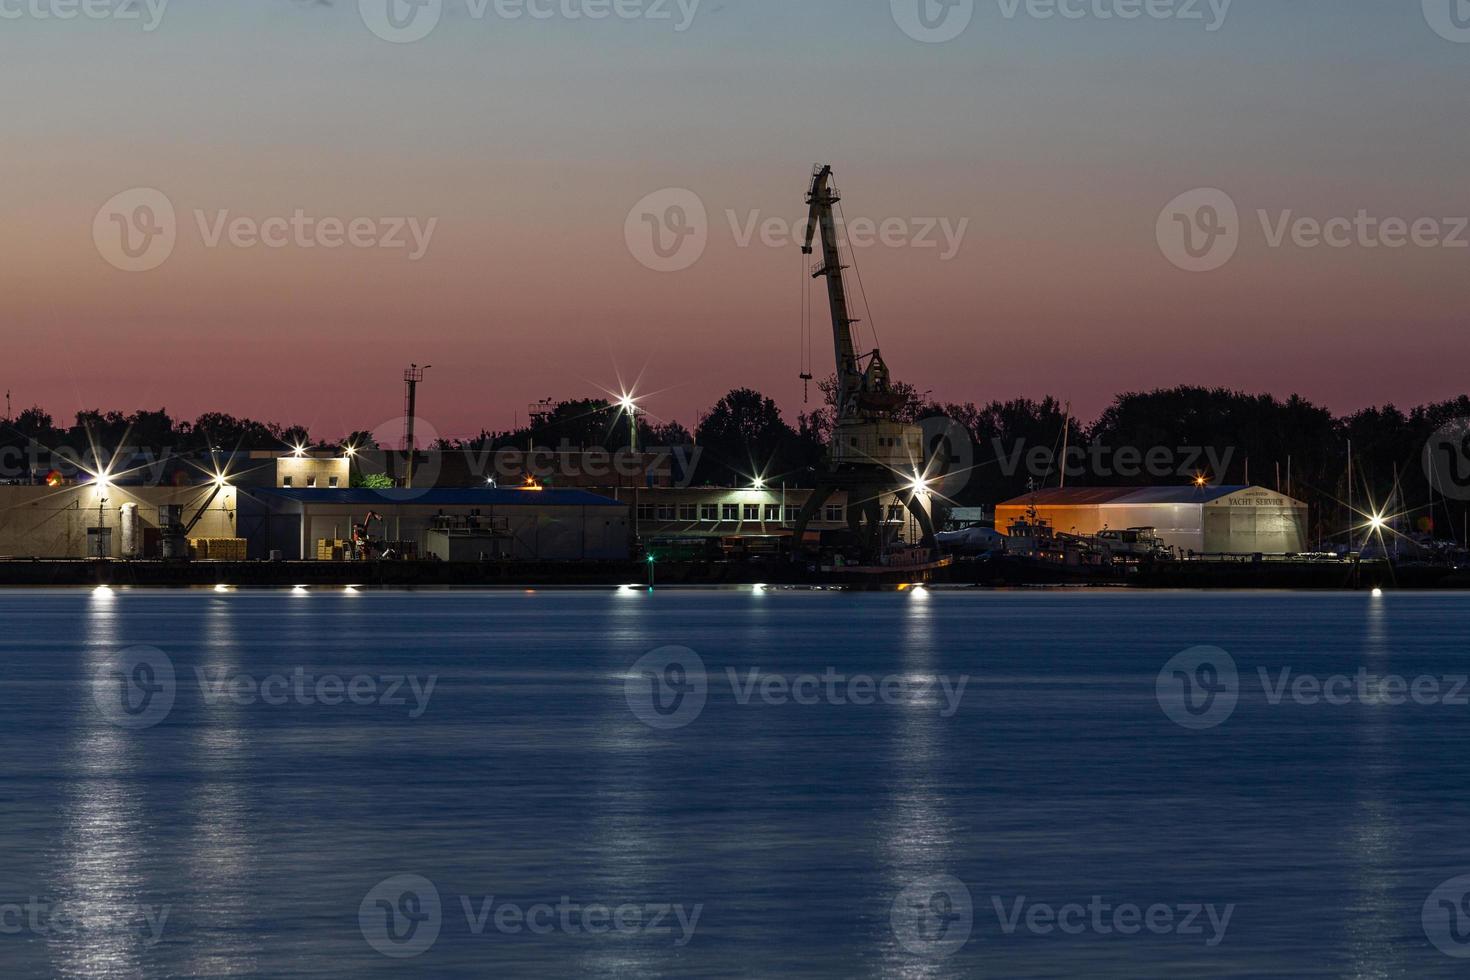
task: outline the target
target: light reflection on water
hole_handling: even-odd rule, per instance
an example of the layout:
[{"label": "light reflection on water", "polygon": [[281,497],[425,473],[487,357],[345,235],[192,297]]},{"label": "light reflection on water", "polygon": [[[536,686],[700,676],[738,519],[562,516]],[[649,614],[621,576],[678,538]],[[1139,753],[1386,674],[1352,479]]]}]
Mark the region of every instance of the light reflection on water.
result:
[{"label": "light reflection on water", "polygon": [[[766,590],[708,594],[640,591],[425,594],[67,592],[0,593],[0,617],[37,628],[0,637],[0,675],[11,681],[0,733],[30,750],[12,760],[0,865],[12,869],[4,898],[40,893],[89,913],[132,913],[127,925],[28,942],[0,935],[5,976],[381,975],[798,976],[1009,976],[1451,976],[1456,966],[1424,943],[1418,913],[1430,888],[1470,866],[1470,846],[1458,831],[1470,809],[1470,711],[1440,707],[1265,705],[1255,669],[1353,675],[1359,666],[1406,675],[1463,673],[1470,601],[1460,596],[957,594],[934,589],[870,596]],[[1219,949],[1170,938],[1000,936],[987,906],[992,889],[1051,900],[1230,901],[1240,906]],[[501,901],[678,902],[705,907],[690,945],[650,937],[469,934],[459,900],[494,895]],[[202,704],[194,676],[261,675],[298,666],[342,672],[436,674],[441,682],[423,718],[376,706]],[[941,696],[868,707],[737,704],[725,669],[820,673],[825,666],[877,676],[973,678],[958,714],[945,718]],[[1155,673],[1172,654],[1203,642],[1231,650],[1250,686],[1230,721],[1204,734],[1172,726],[1153,698]],[[441,889],[446,918],[438,943],[418,960],[393,962],[366,946],[355,912],[369,886],[400,872],[426,875]],[[156,644],[177,664],[179,703],[159,726],[133,731],[104,723],[92,703],[91,675],[121,647]],[[709,704],[687,728],[655,732],[632,715],[621,680],[640,654],[674,643],[699,651],[711,673]],[[903,888],[934,875],[954,875],[974,893],[975,936],[949,959],[915,956],[894,939],[889,908]],[[134,909],[173,907],[156,947]]]},{"label": "light reflection on water", "polygon": [[[199,734],[184,743],[190,756],[185,765],[206,776],[192,786],[186,806],[194,824],[184,841],[192,899],[187,913],[209,936],[208,941],[190,945],[189,973],[198,976],[247,976],[257,971],[257,960],[252,943],[245,939],[258,908],[253,908],[249,899],[256,847],[248,820],[250,806],[247,761],[253,752],[246,708],[222,698],[211,710]],[[229,601],[210,601],[206,614],[206,644],[201,652],[200,668],[210,680],[235,676],[247,666],[242,661]]]},{"label": "light reflection on water", "polygon": [[76,766],[66,791],[55,900],[73,912],[78,924],[72,935],[50,934],[53,967],[58,975],[74,977],[126,977],[143,973],[143,953],[135,927],[135,910],[152,900],[145,894],[142,868],[150,841],[145,831],[143,811],[148,802],[138,797],[141,783],[133,777],[144,762],[140,747],[126,731],[101,721],[93,709],[93,680],[119,649],[119,612],[115,595],[108,590],[96,590],[85,601],[86,636],[76,680],[78,721],[68,753]]},{"label": "light reflection on water", "polygon": [[[948,800],[937,765],[953,748],[947,741],[946,723],[932,702],[906,698],[897,708],[892,750],[886,766],[890,781],[880,838],[884,845],[885,895],[896,896],[919,881],[955,874],[954,828],[944,812]],[[933,620],[927,590],[912,590],[904,609],[901,672],[911,677],[932,677],[938,673]],[[940,959],[925,959],[902,948],[893,936],[885,945],[885,972],[896,977],[919,978],[950,975],[955,966]]]},{"label": "light reflection on water", "polygon": [[[1354,751],[1360,774],[1353,798],[1349,803],[1353,815],[1351,830],[1345,842],[1350,851],[1345,858],[1355,869],[1348,933],[1352,977],[1362,980],[1379,980],[1404,974],[1407,966],[1395,940],[1403,926],[1386,911],[1390,908],[1398,857],[1406,841],[1398,814],[1384,794],[1385,786],[1394,780],[1397,769],[1391,719],[1382,705],[1345,708],[1362,712]],[[1363,647],[1365,664],[1371,674],[1389,673],[1398,669],[1388,631],[1384,596],[1376,595],[1365,605]]]}]

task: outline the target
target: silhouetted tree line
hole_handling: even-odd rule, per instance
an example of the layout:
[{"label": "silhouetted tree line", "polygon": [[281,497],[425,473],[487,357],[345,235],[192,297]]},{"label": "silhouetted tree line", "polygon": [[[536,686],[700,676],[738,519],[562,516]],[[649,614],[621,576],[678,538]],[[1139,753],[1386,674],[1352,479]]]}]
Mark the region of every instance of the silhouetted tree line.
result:
[{"label": "silhouetted tree line", "polygon": [[[1470,417],[1470,395],[1403,411],[1389,404],[1340,417],[1296,395],[1284,400],[1220,388],[1183,387],[1122,394],[1091,424],[1075,419],[1055,397],[974,403],[942,403],[903,383],[901,419],[923,425],[938,466],[951,473],[941,486],[955,505],[984,506],[1023,495],[1031,488],[1060,485],[1063,447],[1067,448],[1067,486],[1186,484],[1198,475],[1212,484],[1255,484],[1279,489],[1311,504],[1315,534],[1327,539],[1347,524],[1349,496],[1360,513],[1376,509],[1399,515],[1399,526],[1448,538],[1463,536],[1467,501],[1432,492],[1423,464],[1426,444],[1444,425]],[[639,447],[698,447],[696,483],[743,486],[758,476],[770,484],[810,485],[832,431],[835,382],[820,382],[824,403],[788,422],[771,399],[749,388],[732,389],[701,416],[695,429],[637,414]],[[184,454],[221,450],[268,450],[298,445],[375,447],[369,432],[350,433],[339,440],[314,441],[305,428],[207,413],[192,421],[175,420],[165,411],[81,412],[64,429],[40,408],[30,408],[3,424],[0,448],[12,461],[39,447],[134,447]],[[436,448],[486,450],[566,445],[615,451],[629,447],[629,417],[605,398],[556,401],[512,431],[483,431],[474,439],[440,442]],[[1352,446],[1354,481],[1348,482],[1348,445]],[[1470,474],[1470,458],[1455,460]]]}]

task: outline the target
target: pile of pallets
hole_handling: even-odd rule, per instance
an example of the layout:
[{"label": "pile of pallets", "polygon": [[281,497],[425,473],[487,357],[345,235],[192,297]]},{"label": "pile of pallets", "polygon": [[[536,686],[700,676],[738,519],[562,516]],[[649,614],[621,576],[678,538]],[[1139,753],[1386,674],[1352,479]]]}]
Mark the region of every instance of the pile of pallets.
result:
[{"label": "pile of pallets", "polygon": [[350,546],[348,541],[341,539],[317,539],[316,561],[333,561],[338,562],[345,561],[350,553]]},{"label": "pile of pallets", "polygon": [[192,557],[197,560],[224,561],[242,562],[247,560],[247,543],[245,538],[192,538],[189,543]]}]

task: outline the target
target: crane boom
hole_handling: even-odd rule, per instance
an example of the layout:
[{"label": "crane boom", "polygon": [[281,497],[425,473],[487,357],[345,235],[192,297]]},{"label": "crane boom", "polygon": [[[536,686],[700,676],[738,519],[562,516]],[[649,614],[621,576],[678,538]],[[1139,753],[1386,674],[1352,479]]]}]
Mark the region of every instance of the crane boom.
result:
[{"label": "crane boom", "polygon": [[839,415],[846,409],[851,410],[851,404],[861,387],[861,373],[851,327],[857,321],[850,317],[835,226],[834,207],[841,199],[832,185],[832,167],[826,164],[815,171],[807,200],[810,209],[802,252],[810,256],[814,252],[813,243],[819,230],[822,247],[822,262],[813,271],[813,278],[826,278],[834,336],[835,360],[839,391]]},{"label": "crane boom", "polygon": [[847,517],[850,530],[861,533],[865,554],[877,559],[894,533],[882,503],[886,495],[896,497],[911,511],[922,533],[921,540],[933,547],[933,526],[920,498],[928,493],[922,428],[900,418],[907,397],[893,385],[879,349],[862,355],[856,348],[848,300],[834,209],[841,199],[833,184],[833,169],[829,164],[815,167],[807,197],[809,213],[802,249],[804,255],[813,255],[816,238],[820,233],[822,260],[812,271],[812,278],[826,278],[832,323],[837,381],[836,415],[827,454],[827,467],[793,523],[793,540],[802,544],[811,521],[834,492],[841,490],[847,493]]},{"label": "crane boom", "polygon": [[820,233],[823,260],[812,271],[813,278],[827,278],[833,333],[838,388],[837,421],[879,420],[890,419],[903,398],[891,390],[889,373],[878,349],[859,355],[851,326],[861,321],[850,316],[836,226],[834,207],[841,199],[832,184],[832,166],[822,165],[815,169],[807,198],[810,210],[802,249],[804,254],[813,254],[815,237]]},{"label": "crane boom", "polygon": [[187,537],[199,523],[210,505],[216,498],[225,485],[221,480],[216,480],[211,491],[193,517],[182,529],[183,536]]}]

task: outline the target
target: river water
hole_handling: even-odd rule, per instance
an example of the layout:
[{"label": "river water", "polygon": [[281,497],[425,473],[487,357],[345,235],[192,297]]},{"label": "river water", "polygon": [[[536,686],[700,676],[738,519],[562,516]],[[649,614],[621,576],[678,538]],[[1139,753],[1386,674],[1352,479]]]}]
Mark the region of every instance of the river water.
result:
[{"label": "river water", "polygon": [[874,595],[792,590],[644,591],[567,592],[12,591],[1,593],[0,973],[7,977],[364,976],[893,977],[1422,977],[1463,975],[1470,949],[1470,696],[1470,595],[915,591]]}]

